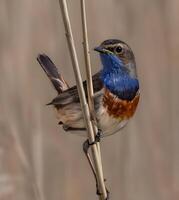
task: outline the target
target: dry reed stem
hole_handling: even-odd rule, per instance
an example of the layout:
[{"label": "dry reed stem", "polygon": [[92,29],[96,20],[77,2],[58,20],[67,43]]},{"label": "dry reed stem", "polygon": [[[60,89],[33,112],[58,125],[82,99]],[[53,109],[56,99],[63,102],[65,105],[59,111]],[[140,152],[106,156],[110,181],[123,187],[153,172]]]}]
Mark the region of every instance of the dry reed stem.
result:
[{"label": "dry reed stem", "polygon": [[36,200],[42,200],[44,199],[42,193],[41,189],[40,189],[38,184],[37,184],[35,176],[34,178],[34,173],[32,171],[32,167],[29,162],[27,156],[23,147],[22,142],[16,130],[12,124],[11,123],[10,129],[11,127],[11,132],[14,139],[16,145],[15,145],[20,159],[24,168],[25,172],[26,172],[30,183],[33,189],[35,197]]},{"label": "dry reed stem", "polygon": [[[73,36],[68,11],[66,0],[59,0],[59,2],[62,14],[64,24],[66,33],[66,36],[67,40],[73,67],[74,72],[78,91],[80,99],[81,106],[83,113],[83,115],[88,134],[88,136],[90,143],[94,142],[94,140],[95,140],[93,127],[90,114],[89,109],[85,95],[84,89],[79,66],[76,50],[75,48]],[[105,200],[107,197],[102,170],[101,164],[98,151],[97,145],[92,145],[92,154],[96,171],[98,181],[100,189],[102,194],[101,197]]]},{"label": "dry reed stem", "polygon": [[[87,87],[88,97],[88,103],[90,112],[92,119],[93,130],[96,136],[98,129],[97,124],[96,115],[94,107],[94,101],[93,97],[94,97],[93,85],[91,68],[90,53],[88,39],[87,21],[86,16],[86,11],[85,0],[81,0],[81,15],[82,23],[83,39],[83,43],[84,53],[86,72]],[[97,144],[99,157],[101,164],[101,173],[103,174],[102,164],[100,147],[100,143],[98,142]],[[100,187],[99,189],[101,189]]]}]

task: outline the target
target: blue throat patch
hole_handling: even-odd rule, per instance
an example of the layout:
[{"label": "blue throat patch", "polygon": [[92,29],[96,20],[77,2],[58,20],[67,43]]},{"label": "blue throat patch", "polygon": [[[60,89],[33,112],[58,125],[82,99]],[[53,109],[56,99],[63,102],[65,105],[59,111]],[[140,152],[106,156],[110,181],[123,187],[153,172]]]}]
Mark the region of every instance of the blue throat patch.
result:
[{"label": "blue throat patch", "polygon": [[100,54],[102,63],[103,64],[103,68],[101,72],[101,79],[106,88],[112,93],[119,97],[120,99],[127,100],[132,100],[135,96],[139,88],[139,83],[137,79],[138,78],[131,77],[131,76],[128,69],[127,69],[123,63],[118,57],[113,54]]}]

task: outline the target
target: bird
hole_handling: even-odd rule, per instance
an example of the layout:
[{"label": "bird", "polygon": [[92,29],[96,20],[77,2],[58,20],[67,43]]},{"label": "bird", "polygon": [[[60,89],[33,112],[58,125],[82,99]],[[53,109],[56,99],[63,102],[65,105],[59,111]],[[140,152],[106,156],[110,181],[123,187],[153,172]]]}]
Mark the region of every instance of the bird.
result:
[{"label": "bird", "polygon": [[[140,96],[139,85],[134,54],[128,44],[118,39],[109,39],[104,41],[98,46],[94,50],[98,52],[100,56],[102,67],[97,73],[92,76],[94,93],[94,105],[97,122],[97,126],[100,131],[102,137],[111,135],[117,132],[123,128],[133,116],[136,110]],[[61,125],[65,131],[86,136],[86,130],[78,93],[77,86],[70,87],[59,71],[58,69],[51,59],[45,54],[38,54],[37,60],[51,81],[52,84],[57,91],[57,95],[48,105],[54,106],[57,112],[57,117],[59,121],[59,125]],[[83,86],[87,97],[87,84],[84,80]]]},{"label": "bird", "polygon": [[[100,70],[95,74],[92,77],[94,93],[94,107],[98,130],[96,137],[94,142],[90,143],[88,139],[83,143],[83,150],[87,158],[93,173],[96,183],[96,190],[98,195],[101,195],[98,185],[96,172],[88,151],[89,147],[99,142],[102,137],[108,136],[116,133],[126,126],[128,122],[133,116],[136,110],[140,97],[139,82],[137,74],[136,64],[134,54],[128,44],[118,39],[109,39],[104,41],[98,46],[93,49],[99,53],[102,65]],[[51,59],[45,54],[38,54],[37,60],[49,78],[57,92],[57,96],[48,104],[54,106],[57,113],[57,117],[59,121],[58,125],[61,125],[66,132],[87,136],[82,110],[80,104],[80,99],[78,93],[77,86],[70,87]],[[84,90],[87,98],[87,84],[85,80],[83,83]],[[107,195],[106,200],[109,199],[109,192],[106,187]]]}]

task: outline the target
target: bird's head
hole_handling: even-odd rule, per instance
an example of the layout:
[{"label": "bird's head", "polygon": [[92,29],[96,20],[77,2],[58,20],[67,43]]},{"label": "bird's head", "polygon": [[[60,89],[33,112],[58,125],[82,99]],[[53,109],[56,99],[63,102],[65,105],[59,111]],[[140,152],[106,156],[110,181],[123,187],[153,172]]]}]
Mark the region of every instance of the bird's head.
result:
[{"label": "bird's head", "polygon": [[100,53],[101,60],[103,67],[102,71],[101,72],[101,79],[107,89],[108,89],[119,97],[123,99],[126,99],[131,100],[135,95],[139,88],[139,83],[137,77],[136,67],[134,55],[130,47],[124,42],[120,40],[114,39],[110,39],[103,42],[100,45],[94,49]]},{"label": "bird's head", "polygon": [[124,42],[120,40],[114,39],[108,39],[110,40],[106,40],[103,42],[97,47],[94,50],[99,52],[101,57],[102,65],[103,63],[103,68],[105,68],[105,70],[114,71],[118,70],[118,69],[123,71],[129,74],[134,77],[138,76],[137,75],[136,72],[136,68],[135,59],[134,55],[130,47]]}]

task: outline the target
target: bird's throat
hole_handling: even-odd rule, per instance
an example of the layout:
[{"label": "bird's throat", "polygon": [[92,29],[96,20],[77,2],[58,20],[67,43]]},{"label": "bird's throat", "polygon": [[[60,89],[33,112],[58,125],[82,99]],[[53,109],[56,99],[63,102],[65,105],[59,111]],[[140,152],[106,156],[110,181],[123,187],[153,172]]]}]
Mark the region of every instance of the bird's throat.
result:
[{"label": "bird's throat", "polygon": [[101,73],[101,79],[105,87],[113,94],[119,97],[120,99],[125,100],[132,100],[135,96],[139,88],[139,83],[136,77],[135,77],[131,75],[130,71],[125,65],[117,56],[110,54],[101,54],[101,60],[103,65],[103,69]]},{"label": "bird's throat", "polygon": [[132,100],[135,96],[139,88],[139,83],[137,79],[130,77],[131,76],[120,71],[115,71],[115,73],[113,72],[104,72],[102,73],[101,78],[105,87],[113,94],[120,98],[120,99],[127,100]]}]

